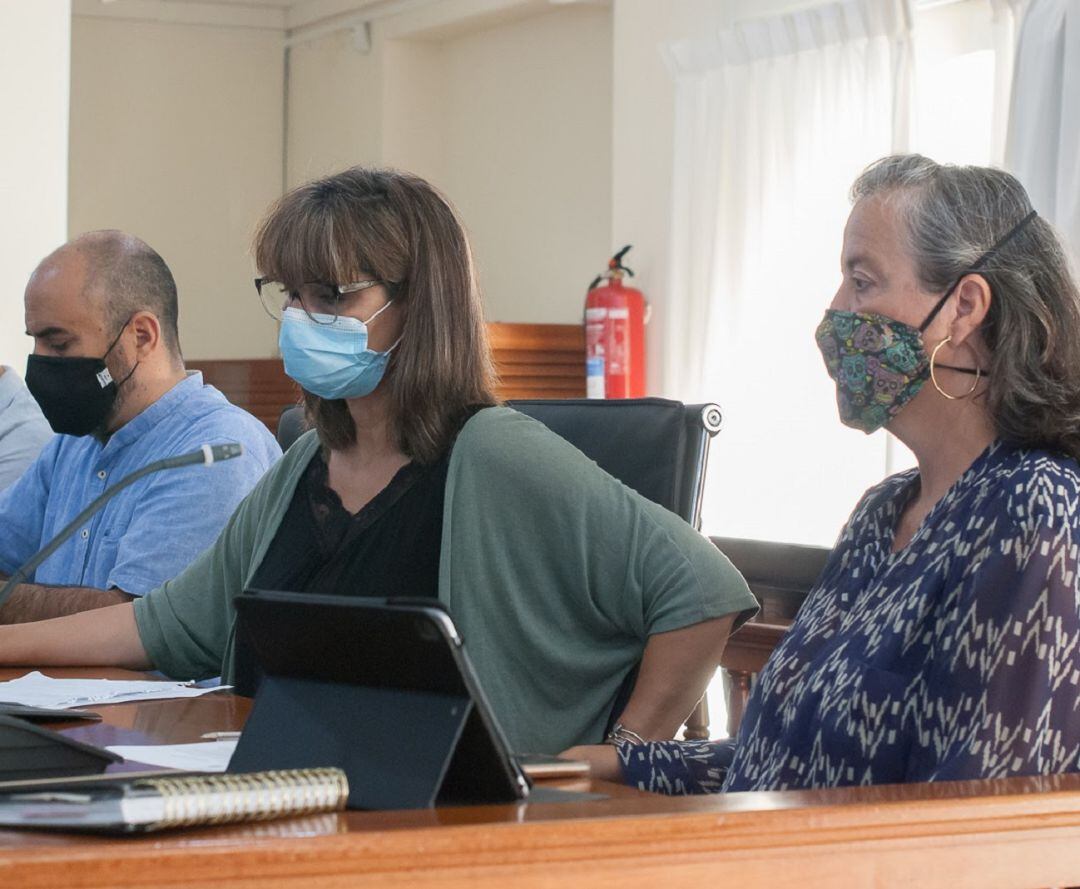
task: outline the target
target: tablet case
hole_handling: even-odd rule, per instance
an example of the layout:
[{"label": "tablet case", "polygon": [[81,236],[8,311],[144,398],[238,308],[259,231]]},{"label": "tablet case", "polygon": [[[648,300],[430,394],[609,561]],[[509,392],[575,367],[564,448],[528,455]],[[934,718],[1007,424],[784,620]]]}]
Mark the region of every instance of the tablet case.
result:
[{"label": "tablet case", "polygon": [[237,598],[238,630],[264,673],[251,713],[229,766],[229,772],[334,766],[344,769],[350,783],[349,809],[399,809],[451,804],[512,802],[524,798],[529,784],[512,761],[465,658],[447,617],[433,614],[434,601],[415,604],[373,599],[254,592]]},{"label": "tablet case", "polygon": [[99,713],[78,709],[63,709],[45,708],[9,702],[0,702],[0,715],[9,716],[32,721],[75,721],[79,720],[100,721],[101,717]]},{"label": "tablet case", "polygon": [[77,776],[102,773],[109,764],[123,761],[121,757],[106,750],[70,739],[56,732],[39,727],[21,719],[0,715],[0,781],[28,780],[38,778]]}]

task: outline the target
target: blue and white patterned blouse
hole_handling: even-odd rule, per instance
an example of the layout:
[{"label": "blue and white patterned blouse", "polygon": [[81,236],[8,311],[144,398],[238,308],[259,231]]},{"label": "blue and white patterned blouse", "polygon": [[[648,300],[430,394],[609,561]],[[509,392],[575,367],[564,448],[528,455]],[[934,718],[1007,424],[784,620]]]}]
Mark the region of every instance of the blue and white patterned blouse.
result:
[{"label": "blue and white patterned blouse", "polygon": [[893,476],[866,492],[842,533],[818,583],[757,680],[734,749],[722,742],[665,742],[620,748],[624,777],[643,789],[672,793],[760,790],[980,778],[1066,772],[1080,769],[1080,580],[1078,576],[1080,465],[1044,451],[1018,450],[998,442],[988,447],[934,507],[908,545],[895,554],[890,550],[899,514],[919,489],[917,469]]}]

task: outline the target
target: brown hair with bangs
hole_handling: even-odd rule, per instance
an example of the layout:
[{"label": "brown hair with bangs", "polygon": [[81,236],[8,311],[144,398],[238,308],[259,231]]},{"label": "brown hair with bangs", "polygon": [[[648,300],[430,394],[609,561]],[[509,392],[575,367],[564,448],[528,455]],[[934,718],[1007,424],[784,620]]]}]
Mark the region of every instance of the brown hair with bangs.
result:
[{"label": "brown hair with bangs", "polygon": [[[391,355],[382,386],[389,388],[390,402],[402,452],[420,463],[431,463],[443,454],[474,409],[494,404],[494,375],[470,248],[465,231],[449,201],[423,179],[404,172],[357,167],[311,182],[288,192],[273,205],[257,231],[253,252],[261,274],[292,287],[307,282],[348,283],[372,274],[385,284],[402,311],[403,325],[400,343]],[[345,400],[325,400],[304,391],[307,416],[326,448],[339,451],[356,443],[356,430]]]}]

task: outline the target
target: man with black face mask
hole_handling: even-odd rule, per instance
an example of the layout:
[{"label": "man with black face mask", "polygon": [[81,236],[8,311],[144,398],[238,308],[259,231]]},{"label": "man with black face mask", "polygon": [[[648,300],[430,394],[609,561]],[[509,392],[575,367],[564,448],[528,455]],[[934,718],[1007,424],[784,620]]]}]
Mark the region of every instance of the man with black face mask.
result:
[{"label": "man with black face mask", "polygon": [[0,611],[0,623],[40,620],[131,600],[176,575],[215,540],[232,511],[281,452],[266,427],[185,369],[178,340],[176,287],[162,258],[141,240],[114,230],[85,234],[46,257],[32,275],[25,294],[26,330],[36,344],[27,364],[26,383],[55,432],[59,433],[18,481],[0,495],[0,575],[10,575],[107,487],[150,462],[194,450],[204,443],[241,442],[245,455],[215,468],[212,479],[198,466],[147,476],[118,495],[36,570],[32,583],[20,584]]}]

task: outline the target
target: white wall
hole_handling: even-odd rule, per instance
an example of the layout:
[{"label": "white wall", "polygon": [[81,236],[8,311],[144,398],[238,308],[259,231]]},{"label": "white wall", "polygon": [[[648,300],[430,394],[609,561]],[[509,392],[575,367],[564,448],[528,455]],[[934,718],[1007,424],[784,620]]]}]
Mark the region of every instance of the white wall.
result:
[{"label": "white wall", "polygon": [[[455,0],[374,24],[370,52],[359,52],[347,30],[290,48],[287,92],[280,31],[75,16],[73,36],[70,233],[101,227],[121,227],[142,236],[162,253],[176,274],[181,293],[181,339],[188,358],[255,357],[274,354],[274,331],[251,312],[249,241],[256,220],[281,189],[357,163],[397,166],[430,178],[459,206],[473,237],[489,317],[495,320],[577,323],[587,282],[602,268],[611,248],[611,9],[592,5],[556,8],[529,0]],[[281,153],[283,120],[287,121],[287,152]]]},{"label": "white wall", "polygon": [[259,357],[273,354],[277,329],[258,307],[248,249],[255,224],[269,202],[282,193],[282,158],[283,56],[281,31],[153,23],[75,16],[72,27],[70,182],[70,234],[98,228],[119,228],[140,236],[161,253],[176,277],[179,290],[181,343],[187,358]]},{"label": "white wall", "polygon": [[610,253],[611,205],[611,21],[609,8],[584,6],[566,8],[449,42],[445,48],[444,188],[458,205],[473,236],[489,319],[498,321],[580,323],[587,284],[604,266]]},{"label": "white wall", "polygon": [[289,60],[287,181],[289,187],[355,165],[392,166],[408,170],[442,185],[444,77],[442,43],[434,41],[388,38],[378,28],[368,51],[358,51],[348,30],[291,47]]},{"label": "white wall", "polygon": [[382,57],[381,46],[364,55],[353,48],[349,32],[343,31],[318,40],[299,44],[289,50],[287,185],[292,187],[317,176],[355,164],[378,164],[382,157]]},{"label": "white wall", "polygon": [[449,188],[447,146],[448,128],[456,116],[473,113],[474,108],[464,109],[450,103],[449,73],[447,69],[449,52],[443,42],[411,39],[384,39],[383,44],[383,66],[382,93],[383,105],[381,157],[386,165],[409,171],[426,178],[445,192]]},{"label": "white wall", "polygon": [[42,257],[66,240],[70,17],[70,0],[35,0],[29,3],[6,0],[0,3],[0,100],[5,136],[0,142],[0,205],[4,210],[0,231],[0,363],[11,365],[22,375],[32,343],[24,334],[23,292],[30,273]]},{"label": "white wall", "polygon": [[[444,0],[424,10],[373,22],[371,51],[359,53],[347,31],[295,46],[290,52],[286,186],[356,163],[395,165],[426,175],[458,204],[474,238],[489,317],[494,320],[573,323],[579,319],[585,286],[614,248],[633,242],[632,265],[655,308],[650,344],[659,344],[666,295],[674,88],[659,46],[755,15],[776,14],[812,0],[630,0],[557,6],[525,0]],[[249,313],[247,241],[256,220],[281,187],[281,32],[76,18],[73,39],[71,231],[112,224],[133,229],[161,249],[182,286],[182,336],[191,357],[243,357],[273,354],[273,331]]]},{"label": "white wall", "polygon": [[585,288],[609,256],[611,223],[611,11],[607,6],[519,9],[512,18],[446,30],[394,22],[374,26],[371,53],[359,54],[345,33],[293,48],[290,63],[288,168],[290,184],[355,163],[376,163],[410,170],[430,179],[456,203],[473,238],[488,317],[492,320],[577,323],[580,319]]}]

